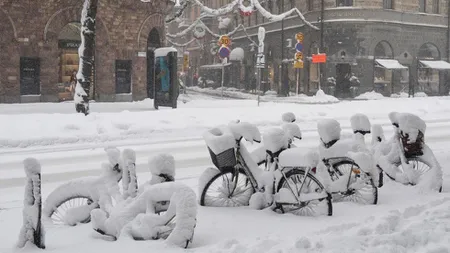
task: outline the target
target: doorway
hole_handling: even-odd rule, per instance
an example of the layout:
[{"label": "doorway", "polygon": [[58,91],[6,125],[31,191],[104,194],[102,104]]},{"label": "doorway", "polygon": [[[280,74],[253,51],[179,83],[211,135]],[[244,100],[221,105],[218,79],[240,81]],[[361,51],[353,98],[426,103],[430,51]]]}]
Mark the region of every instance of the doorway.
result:
[{"label": "doorway", "polygon": [[39,58],[20,57],[20,89],[21,95],[40,95],[40,62]]},{"label": "doorway", "polygon": [[150,99],[154,99],[154,90],[155,86],[154,73],[155,55],[154,53],[155,49],[160,48],[161,46],[161,42],[159,33],[157,29],[153,28],[150,32],[148,37],[147,44],[147,92],[148,96]]},{"label": "doorway", "polygon": [[336,64],[336,91],[335,93],[337,97],[342,98],[349,97],[350,95],[350,85],[351,69],[351,65],[349,64]]},{"label": "doorway", "polygon": [[58,96],[60,101],[73,100],[74,89],[76,84],[76,75],[78,71],[79,65],[79,60],[78,49],[81,44],[81,38],[80,34],[81,28],[81,23],[73,22],[64,26],[58,36],[58,46],[60,50],[61,54],[60,59],[60,76],[58,86]]}]

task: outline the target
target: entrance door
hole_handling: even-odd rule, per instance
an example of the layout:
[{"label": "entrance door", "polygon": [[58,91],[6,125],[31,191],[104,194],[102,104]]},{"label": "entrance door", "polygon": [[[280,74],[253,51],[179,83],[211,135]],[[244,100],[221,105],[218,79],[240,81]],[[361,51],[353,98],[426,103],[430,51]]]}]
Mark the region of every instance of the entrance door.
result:
[{"label": "entrance door", "polygon": [[40,95],[40,63],[39,58],[35,58],[21,57],[20,60],[20,87],[21,95]]},{"label": "entrance door", "polygon": [[131,77],[132,61],[130,60],[116,60],[116,94],[127,94],[131,93]]},{"label": "entrance door", "polygon": [[351,96],[350,95],[350,85],[351,69],[351,65],[349,64],[337,64],[336,67],[336,96],[342,98]]},{"label": "entrance door", "polygon": [[161,42],[159,33],[157,29],[153,28],[150,32],[148,37],[147,46],[147,93],[149,98],[154,99],[155,79],[154,81],[155,75],[154,76],[155,71],[154,69],[155,61],[155,57],[154,50],[157,48],[161,47]]}]

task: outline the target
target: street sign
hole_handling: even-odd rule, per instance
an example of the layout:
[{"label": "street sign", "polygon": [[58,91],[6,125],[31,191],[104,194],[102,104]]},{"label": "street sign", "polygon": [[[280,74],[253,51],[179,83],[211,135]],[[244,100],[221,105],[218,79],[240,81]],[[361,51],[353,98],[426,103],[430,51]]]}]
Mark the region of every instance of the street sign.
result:
[{"label": "street sign", "polygon": [[301,52],[297,52],[295,55],[295,60],[298,61],[303,59],[303,53]]},{"label": "street sign", "polygon": [[312,63],[326,63],[327,57],[327,55],[325,54],[313,54],[312,57]]},{"label": "street sign", "polygon": [[303,50],[303,44],[299,42],[300,43],[296,43],[295,47],[296,51],[300,52],[301,51]]},{"label": "street sign", "polygon": [[256,66],[258,68],[264,68],[265,66],[265,57],[263,53],[258,53],[257,57],[257,61]]},{"label": "street sign", "polygon": [[227,36],[226,35],[222,35],[219,40],[219,42],[218,42],[220,46],[228,47],[231,43],[231,39]]},{"label": "street sign", "polygon": [[301,43],[303,43],[304,37],[303,33],[300,32],[296,34],[296,40]]},{"label": "street sign", "polygon": [[302,61],[295,61],[294,64],[294,68],[296,69],[300,69],[304,68],[304,62]]},{"label": "street sign", "polygon": [[229,56],[230,52],[230,49],[228,47],[224,46],[222,46],[219,50],[219,55],[221,58],[225,58]]}]

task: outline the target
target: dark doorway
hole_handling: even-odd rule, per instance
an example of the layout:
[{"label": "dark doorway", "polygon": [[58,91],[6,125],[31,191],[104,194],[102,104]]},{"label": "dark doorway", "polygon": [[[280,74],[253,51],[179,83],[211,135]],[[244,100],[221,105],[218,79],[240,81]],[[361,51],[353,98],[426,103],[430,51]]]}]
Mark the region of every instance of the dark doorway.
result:
[{"label": "dark doorway", "polygon": [[351,69],[351,65],[349,64],[337,64],[336,67],[336,96],[342,98],[349,97],[350,95],[350,85]]},{"label": "dark doorway", "polygon": [[147,93],[149,98],[153,99],[154,97],[154,67],[155,57],[154,50],[160,47],[161,47],[161,42],[159,33],[157,29],[153,28],[150,32],[148,37],[147,44]]},{"label": "dark doorway", "polygon": [[132,61],[130,60],[116,60],[116,94],[127,94],[131,93],[131,77]]},{"label": "dark doorway", "polygon": [[21,95],[40,95],[40,62],[39,58],[35,58],[21,57],[20,60],[20,87]]}]

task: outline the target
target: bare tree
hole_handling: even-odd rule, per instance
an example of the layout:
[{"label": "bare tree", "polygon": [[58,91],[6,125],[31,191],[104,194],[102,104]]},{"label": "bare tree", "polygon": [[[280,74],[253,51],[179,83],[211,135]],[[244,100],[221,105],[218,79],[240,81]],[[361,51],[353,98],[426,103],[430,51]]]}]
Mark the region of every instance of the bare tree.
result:
[{"label": "bare tree", "polygon": [[85,0],[84,3],[81,18],[81,37],[82,41],[79,50],[79,58],[80,56],[79,69],[77,75],[77,84],[75,90],[74,99],[76,111],[79,113],[89,114],[89,96],[90,92],[92,71],[94,62],[95,42],[95,26],[97,10],[98,0]]}]

